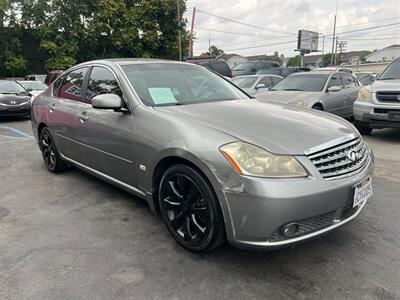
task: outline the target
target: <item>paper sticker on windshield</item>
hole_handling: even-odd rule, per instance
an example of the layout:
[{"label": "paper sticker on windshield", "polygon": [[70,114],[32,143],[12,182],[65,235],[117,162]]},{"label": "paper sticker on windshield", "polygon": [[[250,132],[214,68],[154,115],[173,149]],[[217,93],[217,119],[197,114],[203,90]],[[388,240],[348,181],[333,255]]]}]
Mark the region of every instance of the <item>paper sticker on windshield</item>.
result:
[{"label": "paper sticker on windshield", "polygon": [[171,88],[148,88],[148,90],[152,99],[155,104],[163,104],[176,103],[177,101],[174,96],[172,92]]}]

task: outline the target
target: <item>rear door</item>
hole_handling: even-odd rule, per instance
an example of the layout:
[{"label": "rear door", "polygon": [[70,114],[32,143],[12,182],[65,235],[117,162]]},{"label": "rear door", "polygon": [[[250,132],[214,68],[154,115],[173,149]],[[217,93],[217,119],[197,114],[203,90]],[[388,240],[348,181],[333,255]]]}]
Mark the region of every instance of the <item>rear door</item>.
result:
[{"label": "rear door", "polygon": [[76,138],[77,128],[79,126],[79,122],[77,118],[77,107],[82,98],[81,92],[85,76],[88,70],[88,67],[83,67],[71,71],[56,81],[53,86],[52,97],[47,106],[48,124],[53,135],[59,151],[64,155],[74,160],[79,160],[79,154],[77,150]]},{"label": "rear door", "polygon": [[343,92],[345,97],[344,110],[344,116],[349,117],[353,116],[353,106],[356,99],[359,88],[360,88],[355,78],[350,74],[345,73],[341,73],[342,80],[344,85],[344,89]]},{"label": "rear door", "polygon": [[[325,91],[322,97],[323,98],[322,103],[323,101],[324,110],[331,113],[341,116],[344,116],[345,112],[345,103],[346,93],[345,95],[341,77],[339,73],[335,73],[331,75],[329,80]],[[342,88],[340,91],[334,92],[329,92],[328,89],[333,86],[338,86]]]},{"label": "rear door", "polygon": [[123,98],[123,93],[115,74],[111,69],[101,66],[94,66],[91,70],[88,81],[84,99],[79,105],[78,109],[79,129],[78,138],[81,155],[81,163],[93,169],[132,186],[134,186],[136,181],[135,173],[133,172],[134,150],[134,117],[129,111],[127,105],[125,111],[115,111],[111,109],[96,109],[92,107],[91,102],[94,97],[101,94],[116,94]]}]

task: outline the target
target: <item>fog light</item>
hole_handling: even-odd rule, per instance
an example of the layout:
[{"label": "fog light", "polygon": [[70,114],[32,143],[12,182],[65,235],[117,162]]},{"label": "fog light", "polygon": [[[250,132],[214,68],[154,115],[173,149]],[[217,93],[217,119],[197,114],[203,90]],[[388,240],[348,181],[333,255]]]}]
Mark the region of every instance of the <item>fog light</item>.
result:
[{"label": "fog light", "polygon": [[282,230],[282,235],[286,237],[289,237],[293,235],[298,231],[299,227],[300,226],[296,223],[290,223],[286,225],[285,225]]}]

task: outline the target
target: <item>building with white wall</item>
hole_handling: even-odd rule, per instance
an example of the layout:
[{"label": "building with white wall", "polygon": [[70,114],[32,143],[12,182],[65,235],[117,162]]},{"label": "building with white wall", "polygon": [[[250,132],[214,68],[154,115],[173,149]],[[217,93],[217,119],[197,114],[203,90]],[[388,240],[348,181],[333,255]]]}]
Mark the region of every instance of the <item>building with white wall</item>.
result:
[{"label": "building with white wall", "polygon": [[391,46],[390,46],[374,52],[366,56],[365,57],[366,62],[389,62],[396,58],[396,57],[400,57],[400,45],[393,45]]}]

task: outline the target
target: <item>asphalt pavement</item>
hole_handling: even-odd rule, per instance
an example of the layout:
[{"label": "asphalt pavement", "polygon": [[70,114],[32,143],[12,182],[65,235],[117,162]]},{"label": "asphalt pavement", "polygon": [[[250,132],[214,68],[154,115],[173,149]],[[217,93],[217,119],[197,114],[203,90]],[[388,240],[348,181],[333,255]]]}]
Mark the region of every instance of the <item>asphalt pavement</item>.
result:
[{"label": "asphalt pavement", "polygon": [[32,133],[30,121],[14,119],[0,121],[0,299],[283,299],[400,299],[400,131],[388,129],[375,131],[365,139],[376,155],[376,168],[373,180],[374,192],[360,216],[352,222],[327,235],[294,247],[270,252],[250,252],[236,249],[227,245],[206,254],[192,254],[179,247],[168,234],[159,217],[151,213],[145,202],[76,169],[55,176],[46,170]]}]

